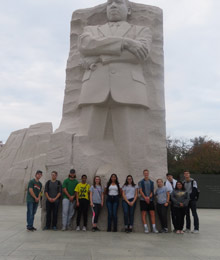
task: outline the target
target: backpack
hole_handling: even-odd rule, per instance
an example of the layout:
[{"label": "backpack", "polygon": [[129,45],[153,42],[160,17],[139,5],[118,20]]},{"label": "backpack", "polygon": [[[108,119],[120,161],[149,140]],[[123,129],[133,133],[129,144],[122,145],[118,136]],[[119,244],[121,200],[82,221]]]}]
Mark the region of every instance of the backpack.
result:
[{"label": "backpack", "polygon": [[194,187],[193,186],[194,179],[193,181],[192,179],[191,183],[192,189],[192,193],[190,195],[190,199],[193,200],[198,201],[200,193],[200,190],[198,188]]}]

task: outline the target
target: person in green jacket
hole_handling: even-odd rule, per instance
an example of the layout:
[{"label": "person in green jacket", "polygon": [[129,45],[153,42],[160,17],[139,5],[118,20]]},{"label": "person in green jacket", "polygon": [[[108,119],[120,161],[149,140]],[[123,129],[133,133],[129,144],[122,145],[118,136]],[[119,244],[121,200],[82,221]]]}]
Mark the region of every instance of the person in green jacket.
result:
[{"label": "person in green jacket", "polygon": [[64,231],[68,228],[70,228],[70,222],[75,212],[75,206],[76,202],[75,197],[75,188],[78,183],[78,182],[76,179],[76,174],[74,169],[71,169],[68,178],[64,180],[63,185],[63,192],[62,211],[62,230]]}]

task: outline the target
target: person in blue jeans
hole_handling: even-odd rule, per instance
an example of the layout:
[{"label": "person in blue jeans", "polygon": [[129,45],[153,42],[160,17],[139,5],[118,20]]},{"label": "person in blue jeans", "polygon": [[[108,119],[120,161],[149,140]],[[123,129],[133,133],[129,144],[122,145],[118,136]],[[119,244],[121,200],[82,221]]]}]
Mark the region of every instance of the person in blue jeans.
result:
[{"label": "person in blue jeans", "polygon": [[122,204],[124,215],[125,233],[132,232],[132,231],[134,219],[134,213],[136,205],[136,201],[138,196],[138,186],[134,183],[133,178],[130,174],[126,178],[126,180],[122,188],[122,198],[123,196]]},{"label": "person in blue jeans", "polygon": [[37,171],[35,175],[35,178],[29,181],[28,186],[26,202],[27,200],[27,231],[36,231],[36,228],[33,226],[34,222],[34,217],[36,213],[38,206],[38,204],[40,200],[42,187],[42,183],[39,181],[42,176],[42,171],[38,170]]},{"label": "person in blue jeans", "polygon": [[108,224],[107,231],[110,232],[112,231],[112,218],[113,220],[113,225],[114,223],[113,231],[116,232],[117,232],[117,212],[119,204],[119,197],[121,194],[121,189],[119,184],[117,175],[113,173],[110,178],[105,189],[105,192],[107,196],[106,203],[108,211]]}]

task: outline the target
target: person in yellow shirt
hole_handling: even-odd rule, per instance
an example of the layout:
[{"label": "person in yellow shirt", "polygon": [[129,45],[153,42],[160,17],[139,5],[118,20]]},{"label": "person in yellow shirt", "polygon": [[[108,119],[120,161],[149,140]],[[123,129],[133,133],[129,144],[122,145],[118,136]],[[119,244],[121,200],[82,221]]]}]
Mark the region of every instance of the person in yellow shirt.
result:
[{"label": "person in yellow shirt", "polygon": [[75,189],[76,195],[76,206],[78,207],[77,222],[77,226],[76,230],[79,231],[80,231],[80,223],[81,215],[83,214],[84,225],[83,226],[82,230],[85,231],[86,231],[88,215],[89,199],[89,194],[90,186],[87,182],[86,184],[87,178],[87,176],[82,174],[81,181],[79,184],[78,183]]}]

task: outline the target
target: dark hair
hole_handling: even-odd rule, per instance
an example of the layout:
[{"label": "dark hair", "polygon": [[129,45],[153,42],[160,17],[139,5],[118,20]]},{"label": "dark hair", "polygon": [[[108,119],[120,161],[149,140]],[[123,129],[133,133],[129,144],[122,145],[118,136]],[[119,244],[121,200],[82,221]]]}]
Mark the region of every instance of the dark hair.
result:
[{"label": "dark hair", "polygon": [[143,172],[144,173],[146,171],[148,171],[149,174],[149,170],[148,169],[144,169]]},{"label": "dark hair", "polygon": [[111,174],[110,178],[107,184],[107,195],[109,192],[109,187],[112,183],[112,179],[111,181],[112,176],[115,176],[116,178],[116,182],[115,182],[118,188],[118,193],[120,193],[120,188],[117,175],[114,173],[112,174]]},{"label": "dark hair", "polygon": [[54,173],[57,175],[58,175],[58,172],[56,171],[52,171],[51,174]]},{"label": "dark hair", "polygon": [[160,178],[156,180],[156,182],[161,181],[162,181],[163,184],[163,179]]},{"label": "dark hair", "polygon": [[132,175],[128,175],[126,178],[124,185],[125,186],[130,185],[128,183],[128,179],[129,177],[132,178],[131,186],[132,184],[133,188],[136,184],[134,182]]},{"label": "dark hair", "polygon": [[71,169],[70,172],[70,174],[74,174],[75,173],[75,169]]},{"label": "dark hair", "polygon": [[100,176],[94,176],[93,183],[93,187],[96,187],[96,184],[95,179],[98,178],[99,178],[100,182],[100,187],[101,185],[101,180]]},{"label": "dark hair", "polygon": [[174,176],[170,173],[167,173],[166,176]]},{"label": "dark hair", "polygon": [[176,182],[175,190],[179,190],[177,187],[177,185],[179,182],[182,186],[182,189],[180,190],[184,191],[185,191],[185,188],[183,182],[179,181]]},{"label": "dark hair", "polygon": [[41,170],[37,170],[35,174],[36,175],[37,174],[41,174],[42,176],[43,172]]},{"label": "dark hair", "polygon": [[81,179],[84,177],[88,178],[87,177],[87,175],[83,174],[81,177]]}]

